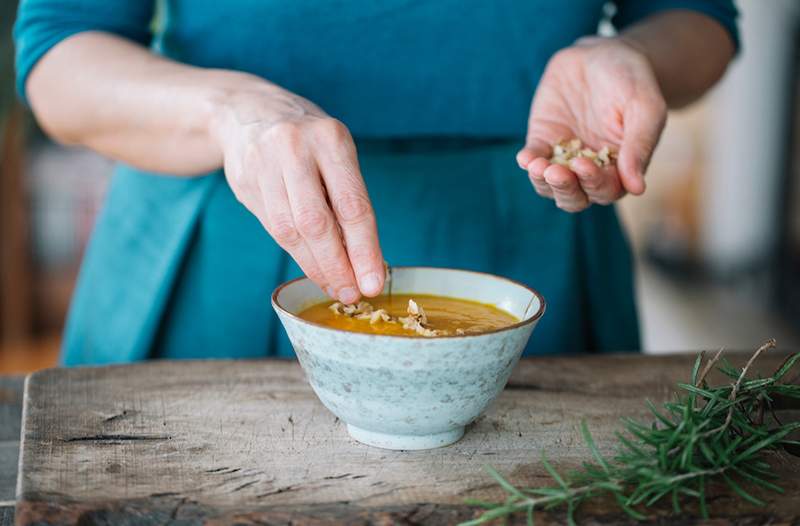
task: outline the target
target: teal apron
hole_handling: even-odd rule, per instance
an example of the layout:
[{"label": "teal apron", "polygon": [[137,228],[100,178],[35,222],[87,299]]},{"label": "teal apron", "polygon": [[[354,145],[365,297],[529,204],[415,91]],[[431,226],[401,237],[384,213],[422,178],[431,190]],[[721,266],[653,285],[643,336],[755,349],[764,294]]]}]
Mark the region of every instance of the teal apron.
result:
[{"label": "teal apron", "polygon": [[[486,271],[519,280],[541,291],[548,303],[548,310],[532,336],[525,354],[545,354],[637,350],[639,343],[630,252],[613,207],[594,206],[576,215],[558,210],[552,201],[538,197],[514,159],[520,144],[511,141],[451,139],[358,140],[359,160],[378,219],[379,235],[386,259],[395,265],[432,265]],[[270,293],[281,282],[302,275],[298,267],[270,238],[256,219],[235,199],[221,173],[190,179],[145,174],[122,166],[116,174],[85,258],[66,331],[62,359],[68,365],[135,361],[148,358],[247,358],[269,356],[290,357],[294,354],[270,304]]]}]

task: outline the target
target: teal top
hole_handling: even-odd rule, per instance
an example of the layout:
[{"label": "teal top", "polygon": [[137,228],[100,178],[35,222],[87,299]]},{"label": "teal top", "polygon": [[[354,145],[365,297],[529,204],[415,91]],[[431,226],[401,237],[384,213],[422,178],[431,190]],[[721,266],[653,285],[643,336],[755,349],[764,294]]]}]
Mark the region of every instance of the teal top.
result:
[{"label": "teal top", "polygon": [[[368,1],[323,0],[167,0],[22,0],[15,32],[19,91],[24,94],[24,81],[35,62],[55,44],[73,34],[89,30],[109,31],[156,48],[159,52],[178,61],[203,67],[241,70],[262,76],[318,104],[327,112],[345,123],[356,137],[385,137],[442,135],[516,137],[524,134],[531,98],[544,67],[554,52],[597,30],[607,0],[546,1],[542,0],[390,0]],[[664,9],[692,9],[713,16],[736,36],[733,0],[620,0],[613,21],[621,27]],[[153,22],[156,5],[161,7],[158,24]]]},{"label": "teal top", "polygon": [[[549,306],[525,353],[531,354],[638,349],[639,344],[630,255],[613,207],[594,206],[579,214],[566,214],[536,195],[513,159],[524,135],[530,100],[546,61],[555,51],[596,30],[606,1],[468,0],[351,2],[328,0],[168,0],[157,3],[144,0],[22,0],[16,25],[18,87],[24,97],[25,79],[36,61],[58,42],[80,31],[103,30],[135,40],[179,61],[201,66],[243,70],[260,75],[312,100],[348,126],[356,138],[360,162],[376,211],[384,256],[394,264],[448,266],[493,272],[528,283],[544,294]],[[272,288],[301,272],[233,196],[221,172],[186,179],[119,166],[84,259],[65,334],[62,361],[68,365],[122,362],[152,358],[292,356],[292,352],[268,302]],[[709,14],[729,29],[736,42],[735,9],[729,0],[630,0],[618,3],[613,21],[621,27],[663,9],[686,8]]]}]

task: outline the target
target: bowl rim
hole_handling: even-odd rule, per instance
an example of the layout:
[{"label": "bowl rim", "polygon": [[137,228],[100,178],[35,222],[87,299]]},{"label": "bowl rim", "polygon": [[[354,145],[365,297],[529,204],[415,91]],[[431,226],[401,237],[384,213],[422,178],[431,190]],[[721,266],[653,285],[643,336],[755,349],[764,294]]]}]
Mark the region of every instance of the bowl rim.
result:
[{"label": "bowl rim", "polygon": [[392,269],[444,270],[476,274],[506,281],[530,291],[539,301],[539,307],[536,313],[529,318],[510,325],[483,332],[472,334],[437,336],[430,338],[420,338],[419,336],[387,334],[377,334],[365,333],[336,328],[307,320],[289,311],[278,302],[278,296],[283,289],[297,282],[311,279],[306,276],[299,277],[285,282],[276,287],[271,296],[272,307],[292,319],[304,324],[339,333],[353,334],[371,337],[386,338],[412,339],[417,340],[422,339],[434,341],[461,338],[476,338],[491,334],[514,330],[537,321],[542,317],[546,309],[546,302],[543,296],[535,289],[519,281],[487,272],[447,267],[419,266],[407,265],[405,266],[393,266]]}]

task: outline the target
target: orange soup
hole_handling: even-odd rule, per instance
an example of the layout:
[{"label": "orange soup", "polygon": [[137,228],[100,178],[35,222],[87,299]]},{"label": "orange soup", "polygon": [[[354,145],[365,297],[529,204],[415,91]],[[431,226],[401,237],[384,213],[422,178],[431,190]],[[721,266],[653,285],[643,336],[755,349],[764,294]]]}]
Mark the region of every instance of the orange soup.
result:
[{"label": "orange soup", "polygon": [[515,316],[493,305],[455,298],[421,294],[394,294],[368,298],[356,305],[343,305],[337,302],[327,301],[309,307],[299,313],[300,318],[334,328],[363,333],[428,337],[472,334],[490,331],[511,325],[520,321]]}]

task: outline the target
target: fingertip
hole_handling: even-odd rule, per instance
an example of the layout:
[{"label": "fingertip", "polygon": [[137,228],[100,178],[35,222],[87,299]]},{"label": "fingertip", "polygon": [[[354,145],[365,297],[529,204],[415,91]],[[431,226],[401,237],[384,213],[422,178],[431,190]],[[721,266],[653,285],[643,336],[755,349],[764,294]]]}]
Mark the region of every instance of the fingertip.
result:
[{"label": "fingertip", "polygon": [[642,166],[644,164],[634,155],[632,151],[626,149],[620,153],[618,161],[618,172],[625,191],[633,195],[641,195],[645,190],[645,185]]},{"label": "fingertip", "polygon": [[383,290],[384,282],[384,277],[379,274],[374,272],[370,272],[359,279],[359,286],[362,292],[365,296],[372,297],[377,296]]},{"label": "fingertip", "polygon": [[539,157],[532,160],[532,161],[528,166],[528,171],[533,175],[537,177],[542,177],[546,169],[550,166],[550,162],[545,158]]},{"label": "fingertip", "polygon": [[625,177],[623,180],[624,187],[627,192],[633,195],[642,195],[646,188],[646,184],[642,175],[636,173],[636,175]]},{"label": "fingertip", "polygon": [[529,165],[534,158],[534,154],[529,148],[525,147],[516,154],[516,160],[520,168],[527,171]]},{"label": "fingertip", "polygon": [[570,161],[569,166],[570,170],[580,177],[595,177],[601,175],[600,168],[590,160],[586,158],[575,158]]},{"label": "fingertip", "polygon": [[356,288],[352,287],[345,287],[340,289],[338,293],[338,297],[339,301],[345,304],[353,304],[357,302],[360,298],[360,293]]},{"label": "fingertip", "polygon": [[566,167],[557,164],[553,164],[544,169],[543,176],[546,182],[552,186],[563,188],[571,185],[575,180],[576,176]]}]

